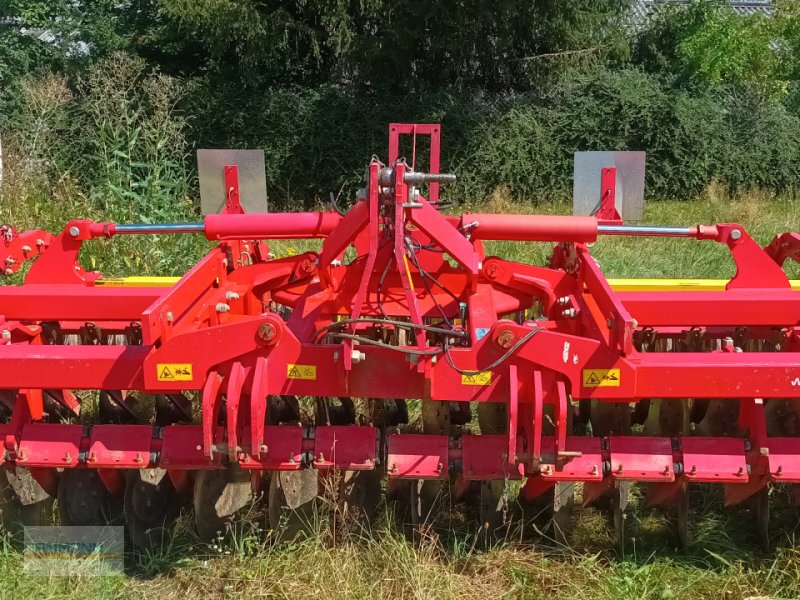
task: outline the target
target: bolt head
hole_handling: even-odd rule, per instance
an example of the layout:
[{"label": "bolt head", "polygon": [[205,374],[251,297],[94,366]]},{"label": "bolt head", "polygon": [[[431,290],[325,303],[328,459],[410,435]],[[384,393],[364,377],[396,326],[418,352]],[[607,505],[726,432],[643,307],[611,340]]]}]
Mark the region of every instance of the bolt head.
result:
[{"label": "bolt head", "polygon": [[512,330],[504,329],[498,334],[497,341],[498,345],[504,348],[510,348],[516,341],[516,337]]},{"label": "bolt head", "polygon": [[275,337],[277,332],[273,324],[268,322],[266,322],[259,325],[257,332],[258,337],[262,340],[266,342],[272,341]]},{"label": "bolt head", "polygon": [[733,229],[730,233],[730,238],[735,241],[741,238],[742,234],[741,230],[737,229]]},{"label": "bolt head", "polygon": [[80,233],[80,229],[76,226],[71,226],[68,230],[69,235],[73,237],[77,237]]}]

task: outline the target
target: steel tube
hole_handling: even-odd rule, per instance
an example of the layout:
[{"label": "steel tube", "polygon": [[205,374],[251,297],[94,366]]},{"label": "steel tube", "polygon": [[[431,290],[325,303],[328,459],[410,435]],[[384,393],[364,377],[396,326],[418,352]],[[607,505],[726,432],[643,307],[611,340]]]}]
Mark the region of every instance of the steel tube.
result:
[{"label": "steel tube", "polygon": [[695,237],[697,234],[697,227],[691,227],[651,226],[627,225],[601,225],[597,227],[598,235],[638,236],[663,237]]},{"label": "steel tube", "polygon": [[196,223],[174,223],[152,224],[121,224],[115,225],[113,229],[114,233],[118,235],[129,234],[167,234],[190,233],[203,233],[205,228],[204,222]]}]

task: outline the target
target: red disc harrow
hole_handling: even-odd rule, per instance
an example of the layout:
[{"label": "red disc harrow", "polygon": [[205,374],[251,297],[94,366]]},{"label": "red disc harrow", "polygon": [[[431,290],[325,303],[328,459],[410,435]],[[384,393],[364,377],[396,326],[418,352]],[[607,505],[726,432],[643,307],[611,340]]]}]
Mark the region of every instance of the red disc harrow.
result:
[{"label": "red disc harrow", "polygon": [[[695,483],[723,484],[726,504],[753,503],[762,542],[768,543],[768,487],[774,483],[800,484],[800,412],[800,293],[792,289],[781,263],[800,257],[800,236],[787,232],[763,249],[736,223],[680,227],[626,226],[606,200],[597,216],[447,215],[440,210],[439,187],[456,177],[438,172],[440,126],[391,124],[388,162],[370,161],[364,188],[346,214],[327,212],[244,214],[232,185],[225,211],[190,224],[132,225],[74,220],[58,235],[3,227],[0,254],[8,276],[35,257],[23,285],[0,287],[0,397],[5,418],[0,428],[6,512],[26,523],[39,523],[56,497],[62,522],[79,525],[126,519],[137,545],[155,544],[178,513],[182,498],[193,497],[200,535],[212,539],[260,489],[268,497],[271,526],[290,536],[332,474],[338,474],[337,502],[342,511],[371,519],[386,476],[390,493],[408,499],[414,524],[426,522],[447,484],[454,498],[477,498],[484,529],[502,525],[508,481],[522,480],[521,500],[551,504],[555,534],[565,536],[577,482],[583,504],[607,500],[621,545],[630,483],[643,484],[648,504],[677,506],[680,540],[687,540],[687,485]],[[720,291],[614,291],[590,254],[589,245],[605,235],[682,237],[728,247],[737,273]],[[201,234],[219,244],[172,286],[115,285],[77,262],[82,245],[109,243],[116,235]],[[554,243],[547,266],[523,264],[484,254],[485,240]],[[419,172],[398,156],[400,135],[430,136],[429,172]],[[321,239],[320,251],[272,259],[270,240]],[[409,432],[407,399],[421,400],[421,426]],[[97,411],[79,418],[82,399],[97,397]],[[153,413],[142,409],[152,399]]]}]

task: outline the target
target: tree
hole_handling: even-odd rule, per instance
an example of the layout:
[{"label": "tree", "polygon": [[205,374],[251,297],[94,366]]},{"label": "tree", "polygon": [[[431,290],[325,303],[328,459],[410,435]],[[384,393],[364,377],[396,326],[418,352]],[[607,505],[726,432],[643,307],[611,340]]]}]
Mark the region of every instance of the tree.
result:
[{"label": "tree", "polygon": [[626,46],[620,23],[630,0],[539,0],[524,2],[513,0],[405,0],[289,0],[159,0],[163,13],[204,46],[210,58],[210,70],[234,78],[240,75],[243,85],[356,83],[372,87],[391,87],[406,89],[420,85],[457,85],[496,91],[531,87],[531,71],[539,67],[542,57],[623,54]]}]

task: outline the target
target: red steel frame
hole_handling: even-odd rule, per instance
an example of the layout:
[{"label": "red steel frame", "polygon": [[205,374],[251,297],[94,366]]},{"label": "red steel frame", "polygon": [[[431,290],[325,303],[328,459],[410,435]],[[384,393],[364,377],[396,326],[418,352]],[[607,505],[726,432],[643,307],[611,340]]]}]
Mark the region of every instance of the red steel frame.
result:
[{"label": "red steel frame", "polygon": [[[800,398],[800,293],[792,291],[780,264],[788,257],[798,258],[798,234],[783,234],[764,250],[737,224],[692,228],[693,237],[728,246],[738,273],[721,292],[613,292],[588,249],[603,221],[593,217],[468,214],[448,217],[436,210],[438,183],[430,183],[430,201],[405,182],[412,168],[398,157],[400,135],[430,135],[430,172],[439,168],[439,125],[390,124],[390,173],[376,159],[370,164],[367,193],[344,217],[334,212],[242,214],[234,168],[227,168],[228,209],[205,218],[204,235],[221,243],[170,288],[96,287],[99,274],[85,271],[76,260],[84,242],[118,235],[116,224],[74,220],[57,236],[40,231],[19,234],[9,227],[1,230],[8,273],[37,255],[23,285],[0,287],[0,386],[13,401],[12,419],[0,427],[4,445],[0,463],[30,467],[42,482],[57,468],[90,467],[105,471],[161,465],[176,475],[185,470],[215,468],[234,461],[249,469],[290,470],[309,468],[372,469],[380,458],[372,426],[297,427],[265,426],[268,395],[387,398],[506,403],[509,422],[508,435],[464,436],[454,443],[438,435],[389,435],[387,464],[389,477],[444,478],[457,468],[465,479],[526,478],[532,494],[559,481],[593,481],[599,489],[618,479],[668,484],[661,496],[686,480],[725,483],[729,502],[740,502],[773,481],[800,482],[800,438],[768,438],[762,409],[765,398]],[[738,399],[745,438],[581,437],[566,434],[567,413],[580,398],[629,403],[650,398]],[[158,428],[147,425],[75,425],[43,423],[42,390],[132,390],[152,394],[196,390],[202,405],[202,423]],[[342,317],[361,319],[340,330],[348,335],[372,335],[376,326],[363,320],[385,314],[425,325],[443,313],[462,322],[469,344],[452,346],[447,357],[423,328],[403,348],[421,352],[412,358],[396,348],[321,338],[317,332]],[[777,337],[781,352],[738,352],[741,340],[726,340],[719,352],[637,352],[633,340],[649,331],[678,338],[689,331],[713,337]],[[484,240],[556,242],[550,264],[542,268],[485,255]],[[62,332],[75,331],[91,322],[108,334],[136,332],[137,345],[65,345],[47,340],[45,324],[56,322]],[[268,239],[321,238],[321,251],[269,260]],[[552,405],[557,425],[554,435],[543,435],[543,406]],[[545,318],[531,321],[503,318],[526,310],[537,303]],[[439,287],[423,288],[420,268],[435,276],[457,299]],[[269,309],[273,302],[293,309],[287,321]],[[347,247],[354,246],[359,257],[348,264],[340,262]],[[409,261],[409,237],[422,249]],[[496,368],[485,369],[513,349]]]}]

